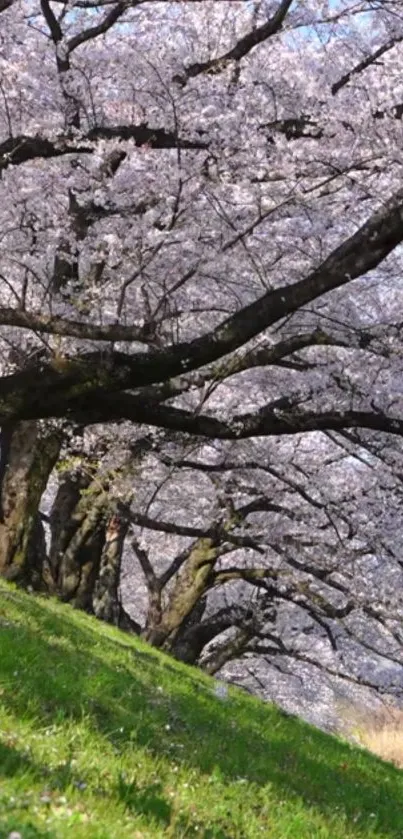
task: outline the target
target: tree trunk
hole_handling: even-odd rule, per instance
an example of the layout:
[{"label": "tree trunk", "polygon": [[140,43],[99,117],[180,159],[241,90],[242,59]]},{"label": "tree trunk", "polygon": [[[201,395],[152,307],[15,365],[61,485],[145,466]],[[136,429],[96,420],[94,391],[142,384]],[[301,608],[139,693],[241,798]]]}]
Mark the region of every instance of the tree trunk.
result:
[{"label": "tree trunk", "polygon": [[118,596],[123,545],[129,522],[123,520],[116,514],[109,519],[105,534],[105,542],[103,547],[98,576],[95,584],[93,596],[93,606],[94,614],[100,619],[118,626],[121,620],[121,605]]},{"label": "tree trunk", "polygon": [[119,588],[122,552],[129,521],[114,514],[111,505],[108,478],[100,479],[90,462],[63,474],[49,517],[51,536],[49,551],[47,555],[44,527],[38,509],[51,472],[56,464],[60,452],[62,437],[56,431],[45,432],[40,424],[32,421],[3,426],[0,439],[0,576],[26,586],[46,590],[77,607],[94,613],[97,617],[133,632],[140,632],[140,627],[126,614],[119,599]]},{"label": "tree trunk", "polygon": [[109,511],[109,497],[107,491],[94,480],[91,484],[85,475],[72,476],[68,475],[62,483],[57,494],[51,515],[52,536],[49,561],[54,584],[55,592],[63,601],[70,602],[73,606],[92,612],[94,591],[101,565],[101,558],[105,543],[106,527]]},{"label": "tree trunk", "polygon": [[91,481],[91,472],[80,469],[64,473],[60,481],[58,489],[49,517],[51,532],[51,541],[49,555],[49,567],[56,588],[57,586],[60,566],[62,562],[64,553],[67,549],[69,544],[77,529],[78,525],[76,512],[83,490],[87,489]]},{"label": "tree trunk", "polygon": [[61,436],[55,431],[45,432],[39,423],[32,421],[3,426],[0,438],[1,453],[0,472],[0,575],[9,580],[39,588],[45,585],[43,577],[43,564],[45,556],[45,546],[43,528],[39,512],[39,505],[50,474],[57,460],[61,444]]},{"label": "tree trunk", "polygon": [[248,628],[236,627],[233,635],[222,644],[218,644],[216,648],[212,650],[203,662],[201,666],[204,671],[211,675],[215,674],[223,668],[225,664],[234,659],[239,657],[244,653],[251,638],[250,630]]},{"label": "tree trunk", "polygon": [[113,493],[109,485],[107,476],[100,477],[91,465],[83,463],[80,469],[65,474],[60,484],[50,515],[51,532],[52,536],[49,557],[49,565],[54,584],[55,594],[72,605],[93,613],[102,620],[136,631],[139,627],[125,614],[119,599],[119,588],[122,552],[129,521],[114,512]]},{"label": "tree trunk", "polygon": [[206,607],[206,598],[202,597],[196,604],[192,611],[184,621],[180,627],[171,647],[170,651],[175,658],[189,664],[196,664],[202,650],[206,643],[204,629],[203,617]]},{"label": "tree trunk", "polygon": [[161,602],[157,610],[154,603],[151,604],[143,637],[152,645],[164,649],[169,652],[173,651],[178,634],[208,589],[210,577],[219,553],[219,547],[212,538],[199,538],[195,544],[181,572],[176,579],[172,589],[166,596],[166,601],[165,605]]}]

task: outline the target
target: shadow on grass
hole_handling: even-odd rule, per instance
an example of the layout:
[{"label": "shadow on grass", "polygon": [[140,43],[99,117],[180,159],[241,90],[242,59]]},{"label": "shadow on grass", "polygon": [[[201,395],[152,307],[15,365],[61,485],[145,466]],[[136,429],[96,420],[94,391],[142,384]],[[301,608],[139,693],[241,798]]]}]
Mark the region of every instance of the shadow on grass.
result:
[{"label": "shadow on grass", "polygon": [[[72,620],[48,609],[45,603],[12,593],[17,625],[3,626],[0,632],[0,678],[3,683],[1,701],[11,712],[49,726],[67,719],[81,720],[85,714],[91,726],[116,747],[127,746],[128,740],[147,748],[158,757],[163,756],[206,773],[218,772],[224,780],[246,779],[260,786],[270,784],[278,790],[279,797],[298,797],[324,814],[344,813],[347,821],[365,836],[371,814],[376,814],[376,828],[386,837],[401,837],[403,818],[403,774],[373,757],[352,751],[350,747],[245,695],[234,695],[226,702],[219,701],[196,670],[177,666],[154,652],[143,651],[103,633],[102,628],[72,614]],[[159,785],[139,789],[121,780],[116,792],[119,800],[127,807],[158,820],[164,826],[172,818],[171,805],[163,798]],[[10,756],[9,771],[19,771],[18,756],[14,765]],[[224,833],[212,830],[211,839],[223,839]],[[24,625],[23,617],[32,625]]]},{"label": "shadow on grass", "polygon": [[138,813],[155,819],[163,825],[168,826],[172,820],[172,807],[162,795],[163,788],[161,783],[154,783],[147,787],[140,787],[134,782],[127,782],[123,777],[119,777],[116,792],[117,798],[123,805],[125,809],[130,811],[134,810]]},{"label": "shadow on grass", "polygon": [[[21,833],[21,837],[25,839],[54,839],[54,834],[44,830],[40,830],[32,824],[12,815],[13,805],[11,801],[10,806],[10,814],[5,816],[6,803],[3,801],[2,808],[3,811],[0,817],[0,835],[1,839],[6,839],[12,832]],[[20,773],[32,772],[33,767],[30,759],[14,748],[0,742],[0,777],[12,777]]]},{"label": "shadow on grass", "polygon": [[174,822],[176,835],[189,837],[202,835],[204,839],[231,839],[219,828],[212,827],[204,829],[201,835],[199,825],[190,823],[186,816],[179,817],[175,814],[171,803],[167,802],[163,795],[163,785],[158,781],[146,787],[140,787],[134,782],[128,782],[120,776],[116,790],[117,798],[126,810],[135,812],[151,819],[167,829]]},{"label": "shadow on grass", "polygon": [[[165,829],[175,824],[175,835],[208,839],[229,839],[231,838],[218,827],[208,827],[201,834],[199,825],[193,822],[185,815],[175,815],[172,805],[164,797],[162,783],[156,782],[144,787],[127,780],[120,774],[115,789],[111,790],[111,796],[127,811],[146,817],[152,824],[156,824]],[[74,775],[70,766],[55,768],[50,771],[46,765],[39,764],[15,748],[0,743],[0,777],[13,777],[19,774],[35,782],[46,783],[46,789],[56,793],[68,790],[74,782]],[[6,807],[11,811],[7,817],[0,817],[0,839],[6,839],[13,831],[20,834],[22,839],[54,839],[56,833],[40,830],[28,820],[13,815],[13,810],[20,810],[21,806],[29,808],[32,800],[23,804],[14,797],[8,802],[3,801],[3,811]]]},{"label": "shadow on grass", "polygon": [[40,830],[31,823],[27,822],[22,823],[20,820],[8,819],[0,818],[0,835],[1,839],[8,839],[9,835],[14,833],[21,834],[22,839],[56,839],[56,834],[52,832]]}]

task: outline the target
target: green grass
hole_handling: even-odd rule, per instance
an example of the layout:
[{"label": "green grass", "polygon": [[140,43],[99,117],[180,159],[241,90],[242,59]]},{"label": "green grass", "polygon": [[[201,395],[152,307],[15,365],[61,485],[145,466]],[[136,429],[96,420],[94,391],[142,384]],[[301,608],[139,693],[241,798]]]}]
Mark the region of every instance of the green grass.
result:
[{"label": "green grass", "polygon": [[28,595],[0,582],[0,839],[17,830],[24,839],[53,839],[61,837],[108,839],[160,837],[203,837],[207,839],[267,839],[350,839],[360,837],[403,837],[403,773],[377,758],[325,734],[233,688],[225,701],[215,695],[215,682],[195,669],[176,663],[146,645],[60,603]]}]

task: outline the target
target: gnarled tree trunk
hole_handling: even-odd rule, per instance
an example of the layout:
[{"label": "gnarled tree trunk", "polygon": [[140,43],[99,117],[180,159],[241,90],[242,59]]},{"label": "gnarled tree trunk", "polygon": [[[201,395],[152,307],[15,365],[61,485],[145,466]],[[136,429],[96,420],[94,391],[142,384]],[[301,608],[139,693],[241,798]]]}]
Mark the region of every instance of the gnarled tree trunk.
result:
[{"label": "gnarled tree trunk", "polygon": [[93,595],[100,568],[109,509],[109,499],[107,491],[101,482],[97,482],[90,470],[80,470],[66,475],[61,482],[50,514],[51,534],[51,543],[49,557],[49,563],[55,592],[61,599],[87,611],[93,611]]},{"label": "gnarled tree trunk", "polygon": [[154,598],[150,596],[150,607],[146,625],[143,635],[146,640],[154,646],[162,648],[174,654],[176,642],[182,632],[182,646],[184,641],[183,636],[183,629],[192,622],[192,614],[195,619],[200,602],[209,587],[209,579],[219,554],[219,546],[213,538],[200,538],[195,542],[183,567],[175,582],[171,591],[165,595],[165,603],[161,591],[156,587],[160,598],[159,607],[155,608]]},{"label": "gnarled tree trunk", "polygon": [[98,618],[132,631],[138,631],[139,627],[126,614],[120,602],[119,595],[121,564],[124,542],[128,527],[128,520],[118,515],[107,475],[100,477],[95,468],[83,462],[80,468],[66,473],[60,483],[50,515],[51,541],[49,556],[49,566],[55,594],[75,607],[95,614]]},{"label": "gnarled tree trunk", "polygon": [[50,547],[48,553],[42,517],[38,509],[50,475],[58,460],[63,436],[53,429],[48,430],[40,423],[29,421],[3,426],[0,438],[0,576],[26,586],[46,590],[76,607],[94,613],[97,617],[131,631],[138,632],[140,628],[125,612],[119,598],[120,575],[123,546],[129,522],[116,514],[108,475],[98,476],[96,465],[83,461],[63,474],[49,514],[46,518],[50,527]]},{"label": "gnarled tree trunk", "polygon": [[120,581],[121,562],[124,542],[128,527],[128,522],[121,519],[118,515],[114,514],[109,520],[105,532],[105,539],[100,561],[99,571],[96,581],[93,594],[93,606],[94,614],[100,619],[115,625],[120,625],[122,613],[122,607],[118,596]]},{"label": "gnarled tree trunk", "polygon": [[50,474],[57,460],[61,444],[61,435],[54,431],[44,431],[39,422],[29,421],[3,426],[0,438],[1,455],[0,470],[0,576],[24,585],[32,585],[35,589],[44,586],[43,569],[46,550],[42,523],[39,512],[39,505]]}]

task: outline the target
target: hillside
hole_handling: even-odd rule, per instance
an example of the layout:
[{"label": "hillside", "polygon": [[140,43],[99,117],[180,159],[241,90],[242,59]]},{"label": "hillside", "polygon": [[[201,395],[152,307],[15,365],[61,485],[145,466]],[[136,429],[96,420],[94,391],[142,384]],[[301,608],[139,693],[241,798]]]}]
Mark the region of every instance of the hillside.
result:
[{"label": "hillside", "polygon": [[297,838],[339,839],[403,836],[403,773],[367,753],[355,749],[235,689],[220,691],[217,682],[164,656],[144,644],[59,603],[27,595],[0,582],[0,839],[15,831],[24,839],[58,839],[62,837],[109,839],[160,837],[203,837],[207,839]]}]

